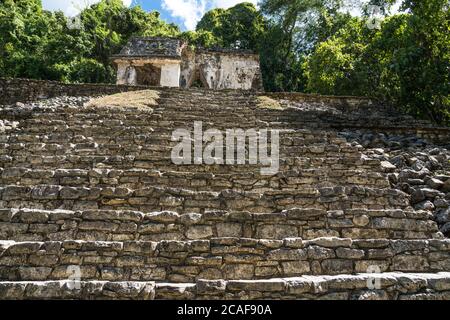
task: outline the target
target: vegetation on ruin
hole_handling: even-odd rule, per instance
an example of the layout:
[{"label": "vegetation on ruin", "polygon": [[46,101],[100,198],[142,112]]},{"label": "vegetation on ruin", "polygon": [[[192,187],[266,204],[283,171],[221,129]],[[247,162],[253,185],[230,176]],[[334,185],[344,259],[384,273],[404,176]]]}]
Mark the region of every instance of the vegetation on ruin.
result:
[{"label": "vegetation on ruin", "polygon": [[400,12],[393,15],[387,14],[395,0],[371,0],[369,4],[381,6],[385,15],[378,28],[371,28],[370,12],[366,8],[362,16],[352,16],[345,9],[352,0],[261,0],[259,10],[249,3],[241,3],[229,9],[216,9],[206,13],[199,23],[195,31],[183,32],[175,25],[161,21],[158,11],[147,13],[139,7],[125,8],[120,0],[104,0],[83,11],[80,16],[82,28],[74,28],[67,24],[66,18],[61,12],[53,13],[43,10],[40,0],[2,0],[0,4],[0,76],[58,80],[68,82],[114,82],[114,71],[109,59],[111,55],[118,52],[131,36],[181,36],[197,46],[210,47],[235,47],[254,50],[260,53],[265,88],[269,91],[295,91],[324,94],[372,96],[389,102],[420,118],[426,118],[441,124],[448,124],[450,117],[450,17],[448,0],[403,0]]},{"label": "vegetation on ruin", "polygon": [[266,96],[258,96],[257,100],[257,104],[259,108],[264,109],[278,110],[282,110],[283,108],[280,102],[279,101]]},{"label": "vegetation on ruin", "polygon": [[87,104],[87,106],[92,107],[99,107],[120,109],[127,108],[136,108],[145,111],[150,111],[154,110],[150,107],[157,105],[156,101],[159,97],[159,92],[152,90],[141,90],[137,91],[133,91],[120,93],[91,99]]}]

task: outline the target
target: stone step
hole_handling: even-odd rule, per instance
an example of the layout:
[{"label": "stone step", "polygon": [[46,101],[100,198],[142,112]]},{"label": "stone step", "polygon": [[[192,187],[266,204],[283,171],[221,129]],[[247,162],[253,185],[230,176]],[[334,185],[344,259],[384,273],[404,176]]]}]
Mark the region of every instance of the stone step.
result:
[{"label": "stone step", "polygon": [[450,300],[450,273],[446,272],[439,273],[365,273],[354,275],[318,276],[308,276],[259,280],[198,280],[192,283],[181,284],[177,283],[149,282],[136,282],[83,281],[71,280],[49,281],[11,282],[0,282],[0,299],[28,300],[45,299],[61,300],[66,299],[82,299],[86,300],[103,299],[164,300],[168,299],[193,300],[209,300],[213,299],[234,300],[260,300],[264,299],[293,300],[304,299],[333,300]]},{"label": "stone step", "polygon": [[[63,144],[102,143],[106,144],[111,143],[122,144],[127,143],[144,144],[142,145],[161,143],[165,145],[172,143],[172,129],[166,127],[144,131],[139,129],[135,132],[118,128],[117,130],[111,130],[111,134],[105,133],[106,128],[99,128],[97,132],[88,132],[81,128],[79,133],[67,131],[67,129],[61,130],[61,132],[54,132],[46,133],[41,130],[36,130],[35,128],[22,128],[17,132],[11,132],[7,134],[0,135],[0,143],[7,145],[11,144],[30,143]],[[315,153],[319,153],[320,150],[336,151],[343,150],[349,152],[361,152],[363,147],[351,145],[345,138],[339,136],[335,133],[325,131],[319,132],[304,130],[282,130],[279,134],[279,142],[281,146],[302,147],[308,149],[315,148]],[[31,129],[35,132],[26,132]],[[188,130],[193,130],[184,126]],[[269,141],[268,147],[271,146]]]},{"label": "stone step", "polygon": [[359,239],[384,238],[397,239],[425,239],[439,237],[436,223],[430,219],[430,214],[425,211],[379,210],[350,209],[342,211],[338,210],[329,211],[312,208],[301,208],[285,209],[280,212],[266,213],[253,213],[242,211],[206,211],[202,213],[189,212],[182,214],[171,211],[162,211],[148,212],[124,210],[83,210],[79,211],[30,209],[0,209],[0,239],[20,241],[87,240],[117,241],[134,240],[156,241],[167,240],[187,240],[210,239],[214,237],[225,237],[267,239],[301,238],[306,239],[329,236]]},{"label": "stone step", "polygon": [[[344,114],[337,114],[329,112],[308,111],[291,109],[285,110],[268,110],[236,104],[230,108],[221,104],[216,110],[213,106],[193,106],[195,107],[161,105],[154,108],[155,111],[144,113],[138,109],[131,113],[126,111],[114,114],[114,109],[109,110],[103,109],[94,110],[88,109],[79,109],[67,111],[54,110],[51,114],[47,110],[31,112],[24,122],[38,124],[45,124],[49,122],[64,125],[66,121],[73,122],[83,121],[87,124],[94,122],[100,124],[113,124],[130,122],[143,125],[148,121],[154,121],[158,119],[170,121],[190,120],[194,119],[218,123],[236,121],[242,125],[248,122],[260,122],[294,124],[298,125],[307,124],[314,126],[330,127],[356,126],[367,127],[367,124],[361,124],[361,115],[354,117]],[[406,128],[411,125],[411,120],[400,117],[393,117],[389,119],[382,115],[378,117],[372,115],[367,119],[372,127],[381,127],[392,128],[396,125]],[[433,128],[430,123],[413,122],[420,128]]]},{"label": "stone step", "polygon": [[128,282],[90,281],[79,281],[64,280],[60,281],[6,282],[0,282],[0,299],[5,300],[70,300],[74,299],[79,300],[151,300],[155,299],[155,282]]},{"label": "stone step", "polygon": [[[85,144],[116,144],[120,146],[124,144],[133,144],[135,148],[144,149],[159,144],[163,146],[179,144],[177,141],[172,141],[172,130],[166,128],[146,131],[138,130],[135,132],[120,129],[114,130],[99,128],[97,132],[89,132],[80,128],[79,133],[74,132],[70,133],[66,130],[61,130],[61,132],[53,132],[46,134],[42,129],[33,133],[21,128],[19,132],[12,133],[0,136],[0,142],[2,145],[2,149],[11,149],[16,150],[23,149],[28,145],[60,145],[66,147],[72,147]],[[311,132],[281,131],[279,135],[279,144],[281,148],[300,148],[296,151],[304,151],[316,154],[333,151],[358,152],[362,151],[361,147],[352,146],[343,138],[330,134],[322,133],[315,134]],[[271,148],[270,138],[271,134],[269,133],[269,139],[268,148]],[[104,132],[109,130],[111,134]],[[245,146],[248,148],[248,141]]]},{"label": "stone step", "polygon": [[159,242],[143,241],[108,242],[102,241],[74,241],[28,242],[0,241],[0,280],[17,281],[67,280],[71,275],[71,266],[78,266],[83,280],[130,281],[165,281],[181,283],[191,282],[200,279],[248,280],[307,275],[327,275],[352,274],[374,270],[378,272],[442,272],[450,269],[450,239],[440,240],[388,240],[384,239],[354,240],[347,238],[320,238],[309,240],[298,238],[290,238],[282,240],[253,239],[249,238],[213,238],[209,240],[173,241],[164,240]]},{"label": "stone step", "polygon": [[149,211],[168,210],[180,212],[202,212],[206,210],[232,210],[256,212],[279,212],[285,209],[311,207],[328,210],[357,209],[405,209],[409,207],[409,200],[410,196],[396,189],[372,188],[352,185],[332,188],[305,187],[300,189],[272,190],[261,192],[229,190],[226,189],[220,192],[200,191],[159,186],[150,186],[138,189],[103,187],[88,188],[84,187],[65,187],[58,185],[42,185],[33,187],[10,185],[5,185],[0,188],[1,200],[0,207],[11,208],[67,209],[72,210],[97,209],[123,209]]},{"label": "stone step", "polygon": [[272,189],[299,189],[305,187],[322,185],[361,185],[372,187],[389,188],[390,184],[385,174],[370,171],[365,168],[357,170],[350,170],[325,167],[314,169],[282,170],[274,176],[263,176],[257,167],[250,171],[238,173],[195,172],[150,170],[144,169],[119,170],[115,169],[63,169],[51,170],[16,167],[0,168],[0,184],[28,186],[39,185],[82,186],[91,187],[121,187],[137,189],[151,185],[168,186],[178,188],[188,188],[194,190],[220,191],[225,188],[234,190],[261,191]]},{"label": "stone step", "polygon": [[[44,132],[44,133],[73,131],[82,134],[86,132],[109,132],[113,133],[118,131],[126,133],[148,131],[152,129],[162,129],[167,127],[168,123],[173,130],[179,128],[188,128],[192,126],[195,121],[202,121],[205,129],[213,128],[224,131],[228,129],[233,129],[237,128],[246,130],[249,129],[288,130],[286,129],[297,130],[308,128],[312,130],[330,130],[330,125],[317,125],[318,119],[312,119],[309,121],[276,121],[269,122],[258,119],[240,118],[214,118],[214,121],[210,121],[211,117],[206,116],[202,117],[199,116],[194,118],[163,118],[156,121],[149,121],[145,124],[134,123],[133,121],[126,121],[122,124],[114,127],[103,124],[76,124],[68,123],[61,125],[43,125],[41,129],[30,124],[19,124],[19,128],[25,132],[35,133]],[[346,128],[347,126],[343,125],[335,128]],[[18,131],[15,128],[13,132]],[[391,131],[394,129],[388,129]]]},{"label": "stone step", "polygon": [[[159,144],[157,139],[153,141],[145,142],[139,145],[129,144],[117,144],[110,140],[106,143],[93,141],[78,143],[67,142],[63,144],[57,143],[38,143],[34,142],[10,143],[0,143],[2,149],[2,153],[12,155],[36,154],[49,155],[61,153],[65,153],[90,152],[89,155],[105,155],[103,156],[125,153],[132,155],[138,156],[155,153],[158,155],[170,157],[173,148],[179,144],[179,141],[161,140]],[[357,150],[345,150],[341,153],[341,147],[334,145],[328,145],[321,143],[312,143],[308,145],[295,145],[280,143],[278,149],[281,157],[285,157],[291,155],[301,155],[305,157],[312,157],[329,156],[338,157],[345,155],[345,151],[349,154],[359,155]],[[226,154],[226,145],[225,142],[222,149],[225,156]],[[269,144],[267,150],[271,153],[272,148]],[[247,155],[250,148],[247,143],[246,147]],[[252,146],[256,152],[259,146]]]},{"label": "stone step", "polygon": [[[248,129],[289,130],[299,130],[303,129],[318,130],[331,130],[331,123],[318,124],[319,120],[315,119],[308,120],[304,118],[300,121],[291,119],[275,121],[269,121],[251,117],[215,117],[203,115],[196,116],[172,117],[165,115],[165,117],[155,117],[144,122],[141,120],[137,121],[131,120],[117,120],[118,124],[111,124],[89,121],[82,124],[83,120],[81,119],[74,122],[61,119],[62,124],[34,124],[23,121],[18,123],[17,127],[11,131],[15,133],[18,129],[25,130],[25,132],[36,133],[42,132],[44,133],[73,131],[82,134],[85,132],[97,132],[101,133],[102,129],[108,133],[116,131],[123,132],[133,132],[148,131],[152,129],[164,129],[169,125],[172,130],[179,128],[187,128],[191,127],[195,121],[201,121],[205,129],[212,128],[222,130],[233,129],[237,128],[246,130]],[[336,128],[346,128],[345,124],[339,126],[336,123]],[[37,130],[38,126],[43,126],[40,131]],[[354,125],[348,125],[350,129]],[[407,127],[402,129],[408,129]]]},{"label": "stone step", "polygon": [[[261,167],[267,167],[260,164],[256,165],[245,164],[241,165],[233,164],[235,165],[175,165],[169,156],[153,156],[149,155],[142,160],[136,160],[136,156],[120,155],[105,156],[97,155],[52,155],[46,156],[42,155],[38,156],[34,155],[17,155],[13,156],[0,154],[0,167],[20,167],[38,169],[108,169],[130,170],[135,169],[148,169],[166,171],[171,171],[225,173],[242,173],[260,171]],[[324,155],[315,157],[295,156],[280,158],[278,172],[292,171],[295,172],[302,169],[320,169],[327,167],[336,170],[343,170],[352,168],[374,172],[378,172],[382,171],[381,164],[379,160],[362,157],[360,154],[352,154],[338,154],[326,156]]]},{"label": "stone step", "polygon": [[[264,109],[257,109],[254,105],[246,103],[239,105],[239,103],[233,102],[229,104],[219,105],[206,105],[196,102],[192,105],[187,102],[185,104],[161,105],[150,106],[148,110],[143,110],[130,107],[122,109],[118,113],[116,108],[92,108],[88,107],[72,109],[57,108],[50,111],[55,115],[55,119],[49,116],[49,110],[43,109],[35,109],[28,112],[27,116],[22,119],[30,119],[30,116],[41,119],[36,121],[45,121],[53,119],[54,121],[84,119],[88,122],[91,121],[119,121],[128,119],[132,119],[141,122],[152,119],[155,115],[164,117],[166,114],[175,115],[185,112],[193,115],[204,116],[205,114],[212,115],[216,113],[221,117],[235,117],[239,118],[246,117],[254,117],[274,115],[295,117],[295,111],[291,113],[283,113],[279,111],[275,111],[265,112]],[[5,117],[8,112],[0,109],[0,116]]]},{"label": "stone step", "polygon": [[[175,127],[184,127],[196,121],[202,121],[205,126],[216,128],[256,128],[260,127],[265,128],[279,129],[286,128],[297,128],[301,129],[306,127],[313,128],[323,128],[330,127],[331,123],[324,122],[322,125],[316,117],[304,117],[300,118],[286,117],[280,117],[277,119],[272,117],[262,118],[250,114],[246,115],[240,114],[214,115],[203,112],[196,114],[185,115],[165,112],[163,114],[155,113],[152,118],[144,119],[134,119],[134,117],[121,119],[101,120],[84,120],[83,115],[75,116],[66,119],[63,115],[57,116],[47,119],[42,117],[38,120],[34,118],[21,121],[21,126],[27,126],[31,127],[39,125],[43,127],[44,132],[55,130],[60,131],[67,130],[68,126],[80,130],[84,128],[88,130],[111,126],[121,127],[120,129],[131,127],[144,129],[150,126],[155,127],[163,127],[165,122],[170,122]],[[345,126],[345,122],[340,121],[333,124],[336,125]],[[355,123],[348,122],[352,127]],[[39,117],[39,115],[33,115],[33,117]],[[179,113],[187,111],[180,110]]]},{"label": "stone step", "polygon": [[[0,143],[1,150],[0,155],[21,157],[28,156],[43,156],[66,155],[74,156],[78,155],[99,156],[111,157],[117,155],[130,156],[134,156],[136,160],[144,160],[158,158],[170,158],[172,155],[173,148],[179,145],[179,141],[163,140],[159,143],[155,140],[137,144],[133,141],[127,142],[101,141],[96,140],[79,143],[48,143],[38,142],[30,143],[26,142],[18,143]],[[273,150],[277,150],[279,155],[278,160],[283,159],[297,157],[309,158],[312,160],[323,158],[338,158],[352,157],[358,160],[363,157],[358,150],[353,150],[345,146],[342,147],[320,143],[307,145],[288,145],[280,143],[276,149],[272,148],[269,142],[266,153],[269,157],[273,154]],[[258,152],[258,146],[249,146],[248,143],[245,147],[245,160],[248,164],[249,154],[251,151]],[[224,142],[222,149],[223,159],[227,154],[227,146]],[[256,153],[256,160],[261,162],[260,157]]]},{"label": "stone step", "polygon": [[[302,113],[301,117],[285,117],[281,118],[277,121],[271,117],[262,118],[256,118],[254,123],[250,123],[247,127],[253,128],[258,127],[268,127],[272,129],[301,129],[308,128],[312,129],[341,130],[345,129],[360,130],[365,130],[370,129],[385,133],[396,134],[418,134],[427,138],[446,137],[450,136],[450,129],[446,128],[441,128],[437,129],[430,124],[422,125],[416,125],[412,126],[411,121],[402,121],[402,119],[392,119],[389,123],[384,116],[377,119],[370,118],[364,119],[350,120],[346,118],[340,119],[336,119],[329,115],[327,117],[314,114],[308,116]],[[225,128],[236,127],[245,127],[247,123],[241,123],[238,118],[234,123],[240,123],[239,125],[233,124],[225,126]],[[212,123],[213,127],[220,127],[222,120]],[[206,124],[209,118],[205,119],[198,118],[197,120],[203,120]],[[180,120],[175,117],[166,119],[170,120]],[[363,123],[370,123],[370,126]]]}]

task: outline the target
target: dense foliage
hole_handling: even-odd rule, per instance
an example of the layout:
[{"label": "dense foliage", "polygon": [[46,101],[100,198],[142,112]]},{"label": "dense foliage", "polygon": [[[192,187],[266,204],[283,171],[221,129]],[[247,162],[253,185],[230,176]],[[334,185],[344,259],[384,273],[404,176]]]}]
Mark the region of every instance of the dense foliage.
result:
[{"label": "dense foliage", "polygon": [[52,13],[42,9],[41,0],[0,0],[0,76],[37,78],[76,82],[114,82],[114,72],[109,59],[112,54],[117,53],[130,37],[136,35],[157,36],[181,36],[194,45],[206,47],[230,47],[254,50],[260,53],[265,89],[271,91],[299,91],[325,94],[374,96],[399,106],[418,117],[427,118],[439,123],[448,123],[450,118],[450,25],[449,0],[403,0],[400,12],[393,14],[388,13],[396,0],[370,0],[369,4],[381,7],[382,21],[374,27],[369,6],[362,6],[362,15],[350,15],[351,5],[359,2],[351,0],[261,0],[259,10],[249,3],[242,3],[228,9],[215,9],[207,12],[198,24],[195,31],[181,32],[177,26],[161,21],[158,12],[146,12],[138,6],[126,9],[120,0],[104,0],[82,11],[79,17],[79,27],[73,28],[61,12]]},{"label": "dense foliage", "polygon": [[148,13],[138,6],[131,8],[124,7],[121,0],[104,0],[93,6],[84,10],[73,22],[67,19],[62,12],[52,13],[41,9],[41,0],[1,0],[0,7],[0,76],[58,80],[73,82],[109,82],[114,81],[114,71],[109,60],[111,55],[118,52],[132,35],[160,35],[175,36],[180,32],[177,26],[166,23],[159,18],[159,12]]}]

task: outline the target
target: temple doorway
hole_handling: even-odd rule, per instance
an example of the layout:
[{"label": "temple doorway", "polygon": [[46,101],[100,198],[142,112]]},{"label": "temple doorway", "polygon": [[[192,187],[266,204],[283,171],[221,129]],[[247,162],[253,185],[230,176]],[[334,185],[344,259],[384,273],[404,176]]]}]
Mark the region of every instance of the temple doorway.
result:
[{"label": "temple doorway", "polygon": [[161,76],[161,68],[159,68],[151,64],[146,64],[143,66],[136,67],[137,79],[137,84],[139,85],[150,86],[160,86]]}]

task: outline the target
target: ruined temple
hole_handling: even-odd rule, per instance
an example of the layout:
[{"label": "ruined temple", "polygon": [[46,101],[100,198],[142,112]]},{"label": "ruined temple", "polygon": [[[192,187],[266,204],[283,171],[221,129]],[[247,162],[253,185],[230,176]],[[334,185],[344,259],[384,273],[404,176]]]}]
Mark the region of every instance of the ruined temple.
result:
[{"label": "ruined temple", "polygon": [[179,87],[183,88],[198,87],[217,90],[226,89],[256,90],[261,91],[263,87],[259,61],[259,55],[249,51],[234,49],[194,49],[185,42],[177,38],[137,37],[131,39],[118,55],[113,55],[112,59],[117,68],[117,84],[158,86],[167,87]]}]

